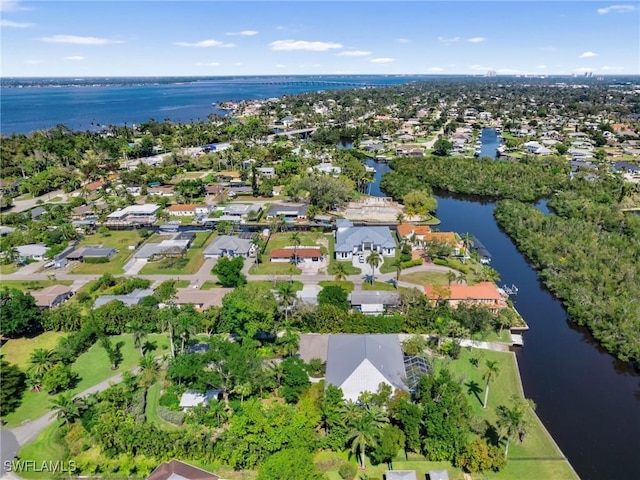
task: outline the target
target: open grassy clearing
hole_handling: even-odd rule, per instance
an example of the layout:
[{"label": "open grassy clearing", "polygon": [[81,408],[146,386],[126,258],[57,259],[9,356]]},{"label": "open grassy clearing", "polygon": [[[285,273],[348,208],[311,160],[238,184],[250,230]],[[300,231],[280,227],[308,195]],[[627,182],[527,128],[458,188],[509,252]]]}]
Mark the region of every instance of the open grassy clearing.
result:
[{"label": "open grassy clearing", "polygon": [[400,279],[401,281],[415,284],[420,286],[425,285],[449,285],[448,279],[446,274],[441,272],[414,272],[416,273],[401,274]]},{"label": "open grassy clearing", "polygon": [[[281,285],[286,283],[290,283],[289,280],[281,279],[276,279],[275,283],[272,281],[251,281],[248,283],[256,284],[260,284],[265,286],[271,289],[275,290]],[[304,288],[302,282],[295,280],[291,282],[295,291],[300,291]]]},{"label": "open grassy clearing", "polygon": [[33,338],[24,338],[11,339],[5,342],[0,349],[0,354],[5,356],[5,359],[11,363],[15,364],[24,369],[28,367],[29,363],[29,357],[33,351],[40,348],[47,349],[53,349],[56,345],[59,338],[64,337],[67,333],[59,332],[45,332]]},{"label": "open grassy clearing", "polygon": [[[103,347],[98,344],[93,345],[89,350],[80,356],[72,366],[72,370],[78,373],[81,377],[79,383],[69,392],[75,395],[117,374],[130,370],[137,365],[140,359],[140,351],[134,347],[131,333],[110,337],[114,346],[120,341],[124,342],[122,349],[123,361],[117,370],[111,370],[108,357]],[[5,418],[8,428],[12,428],[27,420],[33,420],[43,415],[50,409],[49,404],[53,396],[43,392],[33,392],[29,391],[24,394],[22,403],[16,410]],[[169,352],[168,336],[161,334],[150,334],[147,340],[156,344],[156,349],[153,351],[154,355],[161,355]]]},{"label": "open grassy clearing", "polygon": [[343,281],[339,282],[335,281],[321,281],[317,284],[324,288],[324,287],[331,286],[338,286],[345,290],[347,293],[351,293],[354,289],[354,285],[353,282],[347,281]]},{"label": "open grassy clearing", "polygon": [[96,274],[101,275],[105,273],[118,274],[123,273],[123,266],[134,251],[129,249],[130,246],[138,246],[143,240],[137,230],[123,230],[121,231],[111,231],[104,233],[96,233],[84,238],[79,244],[79,246],[94,245],[103,245],[107,247],[115,248],[118,252],[106,263],[100,264],[80,263],[73,269],[72,274]]},{"label": "open grassy clearing", "polygon": [[395,291],[398,289],[391,283],[375,281],[372,285],[370,282],[363,282],[362,286],[362,290],[369,291],[383,290],[384,291]]},{"label": "open grassy clearing", "polygon": [[14,263],[10,263],[12,264],[4,264],[0,265],[0,274],[4,275],[8,275],[14,273],[18,270],[18,266]]},{"label": "open grassy clearing", "polygon": [[193,243],[184,256],[180,257],[167,257],[148,262],[141,270],[139,274],[148,275],[188,275],[197,273],[204,263],[205,259],[203,253],[204,247],[215,236],[210,232],[197,232]]},{"label": "open grassy clearing", "polygon": [[147,389],[146,400],[145,414],[147,422],[154,424],[160,428],[166,430],[180,430],[178,426],[165,421],[158,416],[157,411],[161,394],[161,381],[159,378],[152,386]]},{"label": "open grassy clearing", "polygon": [[[61,461],[65,456],[65,448],[58,440],[57,430],[63,421],[57,421],[47,427],[38,435],[36,439],[28,443],[19,450],[19,459],[23,461],[36,461],[39,466],[43,461],[52,462]],[[42,471],[38,472],[33,469],[26,470],[18,473],[19,476],[26,479],[46,479],[51,478],[52,472]]]},{"label": "open grassy clearing", "polygon": [[47,287],[55,285],[64,285],[68,286],[73,284],[73,281],[69,280],[6,280],[2,279],[2,287],[6,286],[12,288],[24,291],[35,291],[40,290]]}]

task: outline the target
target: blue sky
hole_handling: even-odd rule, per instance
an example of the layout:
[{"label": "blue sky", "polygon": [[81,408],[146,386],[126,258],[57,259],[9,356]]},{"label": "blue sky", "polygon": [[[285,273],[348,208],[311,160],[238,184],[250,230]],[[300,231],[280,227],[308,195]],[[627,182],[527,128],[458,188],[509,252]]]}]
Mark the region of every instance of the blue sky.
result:
[{"label": "blue sky", "polygon": [[117,76],[311,74],[484,74],[491,69],[500,74],[569,74],[590,71],[596,74],[640,74],[640,6],[639,2],[555,1],[444,2],[430,1],[391,2],[379,1],[157,1],[0,1],[1,60],[2,76]]}]

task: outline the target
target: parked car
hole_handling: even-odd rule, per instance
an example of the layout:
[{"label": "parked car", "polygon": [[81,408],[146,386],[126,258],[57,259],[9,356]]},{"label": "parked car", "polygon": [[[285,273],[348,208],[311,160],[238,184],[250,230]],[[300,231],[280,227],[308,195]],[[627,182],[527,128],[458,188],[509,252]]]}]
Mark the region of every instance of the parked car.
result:
[{"label": "parked car", "polygon": [[359,257],[359,263],[364,263],[365,261],[364,255],[362,254],[360,254]]}]

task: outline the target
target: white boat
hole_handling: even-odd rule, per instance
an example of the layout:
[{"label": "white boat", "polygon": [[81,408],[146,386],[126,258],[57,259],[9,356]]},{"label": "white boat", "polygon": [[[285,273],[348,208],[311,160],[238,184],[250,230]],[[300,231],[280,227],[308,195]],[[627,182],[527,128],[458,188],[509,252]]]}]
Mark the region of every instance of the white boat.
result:
[{"label": "white boat", "polygon": [[374,173],[376,172],[376,169],[373,167],[366,165],[365,164],[365,169],[367,172]]}]

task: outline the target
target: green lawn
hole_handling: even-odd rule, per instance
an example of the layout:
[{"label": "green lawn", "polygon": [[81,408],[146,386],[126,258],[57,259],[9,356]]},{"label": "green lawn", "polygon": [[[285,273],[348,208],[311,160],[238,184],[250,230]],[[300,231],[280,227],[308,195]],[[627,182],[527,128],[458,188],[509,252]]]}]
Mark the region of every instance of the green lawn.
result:
[{"label": "green lawn", "polygon": [[[74,389],[70,391],[73,395],[79,393],[115,375],[131,369],[138,364],[140,357],[139,350],[134,347],[132,337],[129,333],[111,337],[113,345],[122,340],[125,344],[122,349],[123,361],[117,370],[111,370],[108,358],[104,348],[97,344],[93,346],[78,358],[71,368],[80,375],[80,380]],[[45,414],[49,409],[49,402],[54,397],[44,392],[25,392],[21,406],[5,418],[8,428],[12,428],[27,420],[33,420]],[[156,343],[157,349],[153,352],[156,356],[169,352],[169,342],[166,335],[158,334],[150,334],[148,340]]]},{"label": "green lawn", "polygon": [[181,288],[185,288],[189,287],[190,283],[190,281],[188,280],[177,280],[175,283],[175,288],[177,289]]},{"label": "green lawn", "polygon": [[[208,241],[212,240],[213,236],[212,232],[197,232],[192,247],[188,249],[186,253],[183,257],[175,259],[161,259],[154,261],[150,261],[141,269],[140,274],[147,275],[187,275],[197,273],[204,263],[205,259],[203,254],[204,248]],[[184,267],[180,267],[183,263]]]},{"label": "green lawn", "polygon": [[346,274],[349,275],[358,275],[362,273],[362,271],[360,268],[354,267],[351,261],[339,261],[334,258],[335,239],[333,235],[330,234],[326,236],[328,241],[329,249],[329,256],[330,260],[329,265],[326,272],[330,275],[335,275],[335,269],[337,264],[339,263],[344,265]]},{"label": "green lawn", "polygon": [[376,281],[372,284],[369,282],[364,282],[362,285],[362,290],[369,291],[371,290],[376,291],[382,290],[387,291],[396,291],[397,289],[393,284],[389,283]]},{"label": "green lawn", "polygon": [[0,349],[0,354],[5,355],[5,359],[11,363],[15,364],[24,369],[29,366],[29,357],[34,350],[41,348],[48,349],[52,349],[56,346],[58,339],[67,335],[62,332],[45,332],[33,338],[21,338],[8,340]]},{"label": "green lawn", "polygon": [[12,288],[18,289],[24,291],[31,291],[40,290],[47,287],[55,285],[64,285],[68,286],[73,284],[73,281],[69,280],[6,280],[2,279],[2,286],[6,286]]},{"label": "green lawn", "polygon": [[266,256],[267,261],[264,263],[257,263],[251,266],[249,270],[249,275],[297,275],[301,274],[301,269],[290,263],[274,262],[269,262]]},{"label": "green lawn", "polygon": [[4,275],[8,275],[16,272],[18,269],[17,265],[14,263],[10,263],[12,264],[4,264],[0,265],[0,274]]},{"label": "green lawn", "polygon": [[[275,283],[271,281],[249,281],[249,283],[256,284],[261,284],[271,289],[277,289],[279,285],[290,282],[286,280],[277,279]],[[301,291],[303,288],[303,284],[299,281],[295,280],[291,282],[295,291]]]},{"label": "green lawn", "polygon": [[[273,249],[293,246],[291,242],[291,233],[273,233],[270,237],[266,247],[262,255],[263,263],[257,263],[251,266],[249,273],[251,275],[300,275],[301,269],[291,263],[269,262],[269,254]],[[329,242],[325,239],[329,237],[319,232],[299,232],[300,246],[319,246],[322,250],[324,254],[329,254],[329,248],[325,245]]]},{"label": "green lawn", "polygon": [[159,401],[161,388],[161,383],[159,379],[152,386],[148,388],[146,398],[146,405],[145,414],[147,422],[154,424],[162,429],[169,430],[179,430],[179,427],[163,420],[158,416],[157,411],[159,405]]},{"label": "green lawn", "polygon": [[[221,288],[220,284],[214,281],[207,280],[200,286],[200,290],[209,290],[215,288]],[[185,287],[180,287],[183,288]]]},{"label": "green lawn", "polygon": [[441,272],[414,272],[416,273],[401,274],[400,279],[401,281],[411,283],[418,285],[449,285],[448,279],[446,274]]},{"label": "green lawn", "polygon": [[[66,455],[65,448],[58,440],[57,432],[59,427],[63,421],[57,421],[43,429],[36,439],[28,443],[19,450],[19,459],[23,461],[35,461],[39,464],[44,461],[49,462],[53,462],[62,461]],[[51,477],[51,472],[25,471],[17,473],[20,477],[28,479],[46,479]]]},{"label": "green lawn", "polygon": [[343,281],[339,282],[335,281],[321,281],[317,284],[324,288],[324,287],[331,286],[338,286],[340,287],[349,293],[350,293],[354,290],[354,286],[353,282],[347,281]]},{"label": "green lawn", "polygon": [[81,263],[74,268],[72,274],[96,274],[101,275],[105,273],[118,274],[123,273],[123,267],[133,252],[128,246],[137,245],[143,241],[137,230],[123,230],[121,231],[110,231],[106,234],[98,233],[85,237],[80,243],[79,246],[92,245],[103,245],[106,247],[116,248],[118,252],[111,258],[109,262],[101,264]]}]

